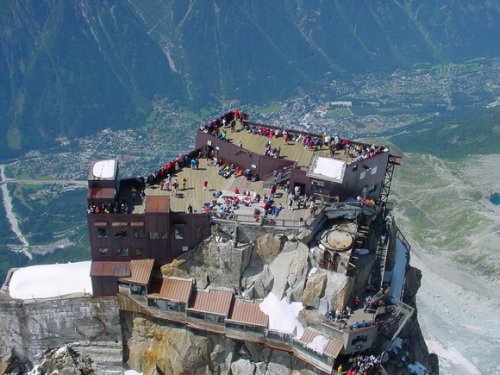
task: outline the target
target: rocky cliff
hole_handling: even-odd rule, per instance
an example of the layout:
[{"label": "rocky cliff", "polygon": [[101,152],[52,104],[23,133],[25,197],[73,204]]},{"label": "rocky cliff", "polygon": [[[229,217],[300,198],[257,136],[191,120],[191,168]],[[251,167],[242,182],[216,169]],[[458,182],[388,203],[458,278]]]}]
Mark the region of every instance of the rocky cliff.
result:
[{"label": "rocky cliff", "polygon": [[[10,299],[4,291],[0,300],[0,313],[4,318],[0,323],[0,334],[3,339],[0,348],[0,374],[20,373],[22,368],[29,368],[38,363],[32,373],[38,375],[64,370],[68,373],[105,374],[121,373],[123,366],[148,374],[246,374],[260,375],[271,374],[313,374],[302,361],[296,359],[292,354],[253,343],[228,339],[223,335],[192,330],[137,312],[119,311],[116,298],[94,298],[86,296],[24,301]],[[182,258],[162,268],[164,275],[191,276],[197,280],[197,286],[202,288],[208,285],[232,287],[235,293],[251,298],[261,298],[272,292],[279,298],[285,298],[291,301],[301,301],[310,308],[305,315],[316,314],[320,318],[325,311],[337,309],[346,304],[355,287],[353,279],[340,273],[316,268],[315,251],[305,244],[310,237],[305,231],[299,234],[278,232],[261,234],[252,243],[241,244],[232,242],[218,232]],[[389,374],[408,374],[408,365],[418,362],[424,365],[434,373],[438,373],[437,358],[429,354],[415,313],[383,360]],[[415,297],[420,285],[421,272],[409,267],[406,277],[405,302],[415,308]]]},{"label": "rocky cliff", "polygon": [[39,300],[13,300],[3,290],[0,295],[0,338],[0,373],[18,373],[19,369],[26,369],[39,360],[48,349],[56,349],[67,345],[75,352],[82,356],[87,356],[92,359],[92,367],[100,374],[113,374],[120,373],[122,366],[122,335],[116,298],[95,298],[88,296],[69,296],[65,298],[59,298]]},{"label": "rocky cliff", "polygon": [[159,322],[155,322],[142,318],[133,318],[131,313],[126,316],[124,322],[130,325],[131,335],[128,339],[127,344],[129,355],[127,363],[130,367],[147,374],[193,375],[198,374],[266,375],[293,374],[312,375],[315,373],[305,369],[305,365],[286,353],[278,350],[264,349],[259,345],[247,342],[238,342],[213,334],[204,335]]}]

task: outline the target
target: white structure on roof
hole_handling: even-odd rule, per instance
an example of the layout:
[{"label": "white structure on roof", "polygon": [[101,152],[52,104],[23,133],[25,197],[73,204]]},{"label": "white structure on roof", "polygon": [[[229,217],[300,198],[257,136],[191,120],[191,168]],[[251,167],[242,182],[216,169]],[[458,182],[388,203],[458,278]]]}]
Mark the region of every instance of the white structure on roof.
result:
[{"label": "white structure on roof", "polygon": [[117,165],[117,160],[115,159],[111,159],[109,160],[105,160],[96,162],[93,167],[92,170],[93,176],[94,178],[103,179],[110,179],[115,177],[115,173]]},{"label": "white structure on roof", "polygon": [[312,160],[308,171],[307,176],[342,183],[343,181],[346,167],[346,163],[344,161],[326,157],[315,155]]}]

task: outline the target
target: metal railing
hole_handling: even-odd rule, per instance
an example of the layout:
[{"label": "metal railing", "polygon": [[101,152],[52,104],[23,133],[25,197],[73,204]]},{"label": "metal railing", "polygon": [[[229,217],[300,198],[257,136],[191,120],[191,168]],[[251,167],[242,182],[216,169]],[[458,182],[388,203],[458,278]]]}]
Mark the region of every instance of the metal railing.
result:
[{"label": "metal railing", "polygon": [[212,221],[228,223],[231,222],[239,224],[245,224],[265,226],[276,227],[290,227],[299,228],[305,226],[305,220],[289,219],[285,219],[281,218],[258,215],[254,215],[234,213],[222,213],[212,212],[210,213]]}]

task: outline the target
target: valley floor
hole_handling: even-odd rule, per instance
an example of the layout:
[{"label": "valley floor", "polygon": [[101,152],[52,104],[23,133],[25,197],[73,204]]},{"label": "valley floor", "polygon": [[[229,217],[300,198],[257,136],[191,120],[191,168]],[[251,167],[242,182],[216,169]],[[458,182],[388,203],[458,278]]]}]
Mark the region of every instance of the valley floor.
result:
[{"label": "valley floor", "polygon": [[[439,355],[440,373],[446,375],[469,375],[473,374],[500,375],[500,358],[497,353],[500,346],[500,275],[498,271],[500,228],[500,208],[487,201],[491,193],[500,190],[500,155],[472,156],[461,162],[450,162],[426,155],[413,154],[405,158],[407,162],[397,184],[396,201],[398,224],[412,245],[411,264],[422,270],[422,284],[417,296],[419,322],[430,351]],[[416,169],[421,170],[425,178],[420,185],[413,179],[420,178],[414,173]]]},{"label": "valley floor", "polygon": [[422,285],[417,296],[418,313],[420,325],[430,352],[434,352],[439,356],[440,368],[440,374],[445,375],[500,374],[500,359],[497,354],[500,346],[500,289],[498,284],[494,285],[482,279],[473,277],[469,274],[459,269],[443,256],[436,262],[436,256],[427,254],[413,246],[411,265],[423,270]]}]

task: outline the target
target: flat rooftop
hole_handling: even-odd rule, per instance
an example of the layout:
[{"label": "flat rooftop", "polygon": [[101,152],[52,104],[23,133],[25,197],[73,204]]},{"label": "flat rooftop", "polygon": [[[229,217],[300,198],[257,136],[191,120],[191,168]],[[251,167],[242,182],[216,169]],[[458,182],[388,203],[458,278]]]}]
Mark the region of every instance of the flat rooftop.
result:
[{"label": "flat rooftop", "polygon": [[[297,162],[297,166],[305,169],[309,166],[314,155],[326,157],[331,157],[329,146],[324,145],[311,149],[306,147],[300,142],[292,141],[289,139],[286,143],[283,136],[270,138],[266,136],[258,134],[254,134],[242,128],[242,122],[237,122],[234,133],[227,127],[220,130],[226,130],[228,141],[234,144],[241,144],[241,147],[258,154],[264,155],[267,141],[271,141],[271,147],[280,147],[280,158]],[[333,158],[344,161],[348,164],[353,161],[355,155],[345,154],[343,150],[335,152]],[[287,129],[288,133],[294,135],[295,140],[299,134],[308,134],[306,133]],[[249,122],[251,128],[253,123]],[[261,126],[267,128],[263,123]],[[314,134],[313,138],[319,136]],[[256,125],[257,130],[260,126]]]},{"label": "flat rooftop", "polygon": [[[237,121],[234,130],[229,126],[218,128],[226,133],[226,140],[245,149],[264,156],[266,152],[266,144],[270,141],[271,148],[280,147],[279,158],[296,162],[298,167],[304,170],[308,170],[308,176],[341,182],[346,164],[350,164],[358,155],[357,151],[350,152],[349,148],[332,153],[329,146],[321,142],[312,148],[304,145],[301,139],[309,133],[296,130],[288,130],[288,141],[282,135],[274,137],[253,132],[262,128],[275,131],[279,129],[270,125]],[[237,177],[233,175],[227,178],[218,174],[221,167],[214,165],[211,159],[199,159],[199,169],[191,169],[188,165],[172,174],[172,181],[177,179],[179,186],[176,192],[164,189],[164,180],[147,187],[145,191],[146,197],[157,196],[168,196],[170,200],[169,205],[171,211],[178,212],[186,212],[191,204],[194,213],[203,213],[205,204],[214,201],[220,203],[224,199],[214,197],[215,193],[222,192],[223,197],[234,196],[236,187],[240,192],[239,198],[242,199],[244,191],[255,191],[262,197],[266,194],[270,194],[270,188],[264,188],[264,181],[253,182],[242,176]],[[287,196],[285,191],[279,189],[274,198],[276,207],[284,207],[276,218],[286,220],[297,220],[301,218],[305,220],[310,216],[308,209],[294,207],[294,210],[287,210]],[[125,199],[132,209],[132,213],[145,213],[145,204],[138,198],[138,192],[129,192],[122,188],[119,195],[119,200]],[[239,215],[253,216],[256,207],[262,211],[263,201],[249,206],[241,205],[235,212]],[[314,134],[309,135],[314,140],[322,139],[322,135]],[[187,179],[187,184],[184,190],[182,183],[183,178]],[[208,189],[203,188],[204,181],[208,181]],[[364,144],[356,142],[350,142],[355,146]]]},{"label": "flat rooftop", "polygon": [[[179,183],[179,187],[176,194],[173,190],[168,191],[161,188],[165,180],[162,180],[159,184],[149,186],[145,191],[146,197],[151,196],[166,196],[170,197],[170,210],[178,212],[187,212],[188,206],[191,204],[194,213],[203,213],[205,203],[214,201],[222,202],[224,198],[218,198],[214,197],[214,193],[222,191],[223,197],[229,196],[233,197],[237,195],[233,192],[237,187],[240,192],[239,197],[243,199],[243,191],[255,191],[263,197],[264,194],[270,194],[270,188],[264,188],[264,181],[258,181],[254,182],[247,180],[244,176],[236,177],[232,175],[228,179],[218,174],[220,167],[212,165],[212,161],[207,159],[199,159],[199,169],[192,169],[188,167],[182,168],[172,175],[172,180],[177,179]],[[305,221],[310,215],[308,207],[299,209],[295,205],[293,211],[287,208],[287,196],[285,191],[279,189],[273,198],[275,202],[274,206],[279,206],[280,204],[284,207],[276,218],[282,220],[298,220],[302,217]],[[263,204],[262,200],[258,203],[252,203],[248,207],[241,204],[239,209],[235,211],[238,215],[244,215],[253,216],[255,208],[263,212]],[[133,213],[144,213],[145,207],[144,203],[133,206]],[[182,181],[184,177],[187,181],[187,185],[185,191],[182,187]],[[203,185],[203,181],[208,181],[208,190],[204,190]],[[121,192],[121,196],[126,195],[127,192]]]}]

